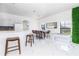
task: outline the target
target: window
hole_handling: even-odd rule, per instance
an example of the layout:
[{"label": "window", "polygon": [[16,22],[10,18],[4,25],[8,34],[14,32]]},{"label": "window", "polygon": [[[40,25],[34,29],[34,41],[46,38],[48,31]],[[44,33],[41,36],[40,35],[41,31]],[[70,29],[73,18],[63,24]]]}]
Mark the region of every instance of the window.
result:
[{"label": "window", "polygon": [[61,23],[60,21],[60,33],[63,34],[70,34],[71,30],[71,22],[66,21],[62,21]]}]

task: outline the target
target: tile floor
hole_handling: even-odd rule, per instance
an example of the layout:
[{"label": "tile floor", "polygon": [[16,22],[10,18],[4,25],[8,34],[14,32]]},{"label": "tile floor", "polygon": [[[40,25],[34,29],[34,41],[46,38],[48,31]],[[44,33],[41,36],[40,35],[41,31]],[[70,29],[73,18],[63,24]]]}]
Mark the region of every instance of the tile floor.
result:
[{"label": "tile floor", "polygon": [[[27,45],[29,46],[25,46],[25,37],[21,37],[22,38],[21,41],[21,54],[19,55],[18,52],[18,51],[11,52],[7,54],[9,56],[79,56],[79,45],[73,44],[72,45],[71,40],[70,36],[59,35],[61,36],[52,35],[51,38],[48,38],[40,40],[35,39],[35,42],[31,48],[29,44]],[[5,46],[6,45],[2,43],[5,41],[1,41],[0,46],[0,55],[3,56],[4,55],[3,51],[4,53],[4,49],[3,49]],[[23,33],[21,33],[21,36],[22,36]]]}]

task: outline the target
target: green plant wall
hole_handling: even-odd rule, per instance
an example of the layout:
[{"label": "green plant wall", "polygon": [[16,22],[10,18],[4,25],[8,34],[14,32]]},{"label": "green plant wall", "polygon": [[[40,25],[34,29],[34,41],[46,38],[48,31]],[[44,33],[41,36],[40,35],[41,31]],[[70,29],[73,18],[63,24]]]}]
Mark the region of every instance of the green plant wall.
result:
[{"label": "green plant wall", "polygon": [[72,11],[72,42],[78,44],[79,44],[79,7],[75,7],[77,8],[73,8]]}]

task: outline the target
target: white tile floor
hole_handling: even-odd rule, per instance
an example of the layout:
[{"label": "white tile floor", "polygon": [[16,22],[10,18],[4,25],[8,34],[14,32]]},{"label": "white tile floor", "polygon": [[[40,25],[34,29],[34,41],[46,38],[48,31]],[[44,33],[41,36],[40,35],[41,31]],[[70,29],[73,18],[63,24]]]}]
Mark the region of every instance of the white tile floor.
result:
[{"label": "white tile floor", "polygon": [[[21,42],[21,54],[19,55],[18,52],[18,51],[11,52],[7,54],[9,56],[73,56],[71,55],[75,56],[79,56],[79,45],[72,44],[70,39],[72,39],[68,36],[65,36],[61,35],[61,37],[56,37],[56,39],[52,38],[55,36],[52,36],[51,39],[47,38],[49,39],[45,39],[39,40],[35,39],[35,42],[31,48],[29,44],[27,45],[29,46],[25,46],[25,39],[22,39],[25,37],[22,37]],[[1,45],[1,42],[0,44],[0,48],[1,46],[0,51],[0,55],[4,56],[2,55],[4,55],[3,51],[4,53],[4,49],[1,48],[5,48],[3,47],[4,46],[6,45],[4,44],[3,43],[3,40]],[[4,45],[3,46],[2,45],[2,43]],[[22,34],[22,33],[21,32],[21,34]]]}]

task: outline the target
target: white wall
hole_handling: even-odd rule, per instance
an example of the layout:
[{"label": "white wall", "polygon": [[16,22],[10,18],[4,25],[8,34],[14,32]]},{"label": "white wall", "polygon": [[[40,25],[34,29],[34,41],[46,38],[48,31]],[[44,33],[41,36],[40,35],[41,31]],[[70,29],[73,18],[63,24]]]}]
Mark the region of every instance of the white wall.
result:
[{"label": "white wall", "polygon": [[71,22],[72,20],[72,10],[65,10],[67,11],[63,11],[57,14],[44,18],[39,20],[40,24],[40,30],[41,28],[41,24],[44,24],[50,22],[58,22],[58,28],[56,29],[52,29],[50,30],[54,33],[59,33],[60,29],[60,22],[62,21],[66,21]]},{"label": "white wall", "polygon": [[17,23],[21,23],[22,20],[21,17],[17,16],[18,15],[14,15],[7,13],[0,13],[0,27],[1,25],[5,26],[6,25],[7,26],[12,25]]},{"label": "white wall", "polygon": [[[28,22],[29,26],[29,31],[36,29],[38,29],[38,25],[36,24],[38,24],[36,19],[29,17],[31,18],[29,18],[25,16],[20,16],[7,13],[5,13],[1,12],[0,15],[0,26],[11,26],[15,24],[22,24],[23,22],[23,20],[27,20],[29,23]],[[19,30],[19,26],[18,28],[15,30]],[[27,30],[26,29],[26,31],[27,31]]]},{"label": "white wall", "polygon": [[60,22],[63,21],[67,21],[71,22],[72,17],[71,16],[72,12],[71,14],[71,10],[65,10],[67,11],[63,11],[59,13],[45,18],[38,20],[31,17],[30,18],[25,16],[19,16],[7,13],[5,13],[1,12],[0,15],[0,26],[5,25],[11,25],[19,23],[22,23],[23,20],[27,20],[29,23],[29,31],[34,30],[38,29],[36,30],[41,29],[41,26],[39,25],[44,24],[50,22],[58,22],[58,28],[56,30],[52,29],[51,28],[52,32],[58,32],[59,34],[60,30],[59,27],[60,29]]}]

